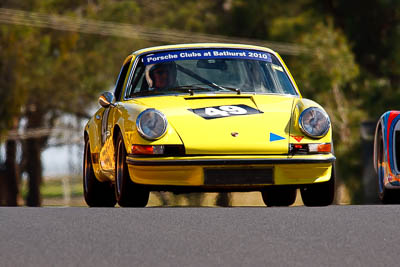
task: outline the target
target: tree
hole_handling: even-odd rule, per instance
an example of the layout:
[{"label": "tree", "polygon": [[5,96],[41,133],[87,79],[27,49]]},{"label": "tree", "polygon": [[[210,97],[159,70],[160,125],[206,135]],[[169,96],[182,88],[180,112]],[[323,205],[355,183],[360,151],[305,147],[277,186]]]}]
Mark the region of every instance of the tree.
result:
[{"label": "tree", "polygon": [[[27,59],[24,53],[24,48],[27,44],[26,37],[31,35],[31,31],[17,27],[8,27],[0,24],[0,58],[2,59],[0,62],[0,98],[2,103],[0,105],[0,132],[0,142],[10,129],[17,130],[21,113],[22,104],[24,103],[26,90],[24,86],[24,79],[18,75],[23,71]],[[16,157],[17,144],[15,140],[5,140],[6,157],[4,165],[4,169],[0,178],[2,186],[2,197],[0,201],[0,205],[16,206],[19,195],[19,170]]]},{"label": "tree", "polygon": [[[130,53],[132,48],[125,39],[113,38],[103,38],[96,36],[38,28],[2,25],[2,34],[0,38],[0,44],[9,50],[2,48],[2,61],[0,77],[3,78],[1,94],[5,96],[0,101],[5,115],[0,122],[0,131],[10,129],[11,123],[22,119],[26,120],[25,127],[27,131],[39,128],[52,128],[59,117],[67,113],[82,117],[87,117],[88,103],[92,102],[100,91],[107,91],[113,84],[124,57]],[[24,171],[28,174],[29,188],[27,199],[27,206],[41,206],[40,187],[42,176],[41,153],[48,141],[48,135],[37,138],[29,138],[23,142]],[[97,6],[90,3],[78,5],[69,1],[56,0],[40,1],[31,0],[24,7],[36,11],[38,10],[63,14],[75,15],[84,12],[90,17]],[[10,150],[6,162],[16,162],[15,153]],[[104,1],[107,5],[115,4],[114,8],[122,8],[118,4],[112,1]],[[8,179],[17,182],[17,178],[7,175]],[[11,7],[22,8],[9,3]],[[107,66],[110,68],[102,68],[98,66]],[[127,1],[125,7],[129,6]],[[10,187],[8,191],[14,190]]]}]

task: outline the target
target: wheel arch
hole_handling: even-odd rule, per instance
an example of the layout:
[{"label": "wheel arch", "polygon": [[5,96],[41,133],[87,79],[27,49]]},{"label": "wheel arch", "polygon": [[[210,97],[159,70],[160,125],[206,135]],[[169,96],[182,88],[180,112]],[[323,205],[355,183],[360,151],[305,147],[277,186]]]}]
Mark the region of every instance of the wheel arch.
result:
[{"label": "wheel arch", "polygon": [[[123,142],[125,143],[124,137],[123,134],[121,127],[117,124],[116,124],[113,129],[113,141],[114,149],[116,152],[116,148],[117,140],[120,133],[122,136]],[[125,146],[126,148],[126,144],[124,144]]]},{"label": "wheel arch", "polygon": [[122,133],[120,126],[117,124],[114,126],[113,133],[113,141],[115,145],[116,140],[117,140],[119,132],[120,133]]},{"label": "wheel arch", "polygon": [[86,129],[85,128],[84,132],[83,136],[84,134],[84,139],[85,143],[89,138],[89,135]]}]

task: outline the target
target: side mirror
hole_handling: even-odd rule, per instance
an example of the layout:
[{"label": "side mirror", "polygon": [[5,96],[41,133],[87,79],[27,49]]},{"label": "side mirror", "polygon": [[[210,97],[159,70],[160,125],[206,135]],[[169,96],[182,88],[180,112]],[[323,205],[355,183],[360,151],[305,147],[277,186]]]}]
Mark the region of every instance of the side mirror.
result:
[{"label": "side mirror", "polygon": [[111,105],[114,106],[113,101],[114,103],[115,97],[114,99],[114,94],[109,92],[105,92],[99,97],[98,101],[101,106],[105,108],[107,108]]}]

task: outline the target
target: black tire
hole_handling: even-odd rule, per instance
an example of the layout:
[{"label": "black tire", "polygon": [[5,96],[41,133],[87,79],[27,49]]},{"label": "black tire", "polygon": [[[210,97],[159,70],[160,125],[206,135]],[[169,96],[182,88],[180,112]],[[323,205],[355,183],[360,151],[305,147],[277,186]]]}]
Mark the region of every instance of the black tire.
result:
[{"label": "black tire", "polygon": [[335,169],[333,165],[330,180],[326,182],[307,185],[300,188],[301,195],[303,202],[305,206],[327,206],[332,204],[334,200],[335,192]]},{"label": "black tire", "polygon": [[387,189],[384,184],[384,172],[383,167],[384,151],[383,147],[384,145],[381,131],[379,131],[379,135],[378,140],[379,140],[378,147],[377,163],[378,177],[378,196],[380,200],[383,204],[400,204],[400,190]]},{"label": "black tire", "polygon": [[149,197],[149,191],[143,186],[139,184],[134,183],[130,178],[126,161],[126,151],[121,133],[119,133],[115,146],[116,150],[115,157],[115,193],[118,204],[122,207],[144,207],[147,205]]},{"label": "black tire", "polygon": [[85,145],[83,165],[83,184],[84,198],[88,206],[93,207],[114,207],[116,203],[115,195],[114,190],[112,183],[106,182],[100,182],[95,176],[92,164],[91,152],[90,151],[90,144],[88,139],[86,136],[85,141]]},{"label": "black tire", "polygon": [[385,204],[400,204],[400,190],[396,189],[395,190],[391,189],[383,188],[382,192],[379,193],[379,197],[382,203]]},{"label": "black tire", "polygon": [[270,186],[272,187],[267,187],[261,191],[262,197],[265,204],[266,205],[270,207],[273,206],[289,206],[293,204],[295,202],[297,194],[297,189],[295,188],[283,186],[275,187]]}]

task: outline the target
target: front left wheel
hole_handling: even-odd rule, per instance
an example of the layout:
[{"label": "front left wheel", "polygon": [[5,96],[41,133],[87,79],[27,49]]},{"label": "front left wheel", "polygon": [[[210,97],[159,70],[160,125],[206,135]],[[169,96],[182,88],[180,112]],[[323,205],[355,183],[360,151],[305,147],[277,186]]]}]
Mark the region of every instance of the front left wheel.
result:
[{"label": "front left wheel", "polygon": [[149,197],[149,191],[142,185],[134,183],[130,178],[126,161],[126,151],[121,133],[119,133],[116,143],[115,168],[115,191],[116,197],[118,204],[122,207],[144,207],[147,205]]},{"label": "front left wheel", "polygon": [[289,206],[293,204],[295,202],[297,193],[296,188],[283,186],[274,187],[270,186],[271,187],[267,187],[261,192],[263,200],[265,204],[266,205],[270,207],[273,206]]},{"label": "front left wheel", "polygon": [[332,167],[330,180],[326,182],[312,184],[304,186],[300,188],[301,195],[304,205],[309,206],[327,206],[332,204],[334,200],[335,192],[335,170],[333,165]]},{"label": "front left wheel", "polygon": [[87,136],[85,139],[85,145],[83,167],[83,184],[84,198],[88,206],[93,207],[114,207],[116,203],[114,188],[112,184],[108,182],[100,182],[95,176],[93,168],[91,155],[90,148],[90,142]]}]

